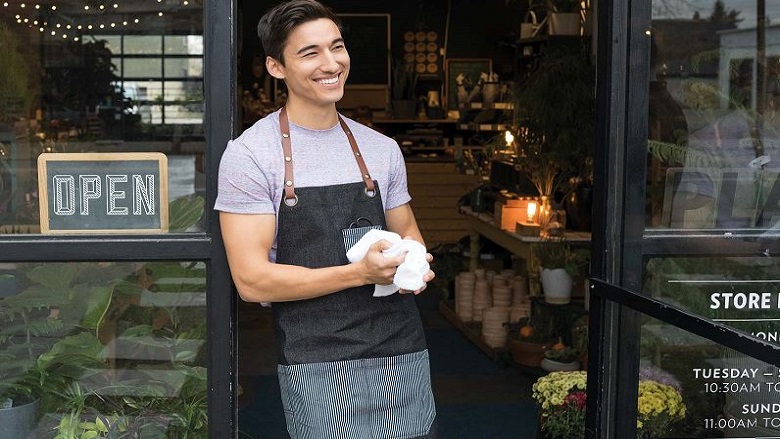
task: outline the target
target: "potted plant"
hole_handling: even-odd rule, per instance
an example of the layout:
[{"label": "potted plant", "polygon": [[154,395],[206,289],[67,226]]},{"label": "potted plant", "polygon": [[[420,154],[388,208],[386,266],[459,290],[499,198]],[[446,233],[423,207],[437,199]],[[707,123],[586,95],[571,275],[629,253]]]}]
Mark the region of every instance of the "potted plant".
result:
[{"label": "potted plant", "polygon": [[[31,429],[36,418],[39,404],[46,405],[45,400],[81,371],[80,366],[84,365],[82,344],[68,355],[53,359],[52,353],[71,339],[70,333],[78,327],[87,329],[94,328],[95,316],[99,315],[107,298],[106,291],[99,288],[89,289],[78,286],[78,264],[41,264],[28,266],[20,265],[17,270],[23,274],[24,279],[20,281],[22,291],[0,301],[0,399],[4,407],[0,412],[0,424],[7,426],[19,437],[26,437],[25,432]],[[24,423],[12,423],[11,419],[25,419]]]},{"label": "potted plant", "polygon": [[579,274],[580,267],[588,262],[588,250],[584,249],[573,250],[564,240],[544,240],[536,247],[535,252],[539,262],[541,282],[546,302],[553,304],[565,304],[570,302],[573,277]]},{"label": "potted plant", "polygon": [[514,137],[514,144],[517,151],[516,169],[525,174],[535,186],[540,196],[553,200],[556,194],[571,177],[581,177],[587,182],[591,181],[593,148],[595,133],[595,69],[587,52],[578,45],[554,44],[550,43],[544,54],[525,72],[517,83],[514,94],[514,120],[510,130]]},{"label": "potted plant", "polygon": [[581,0],[547,0],[548,30],[548,35],[567,35],[576,36],[580,35],[580,26]]},{"label": "potted plant", "polygon": [[559,337],[559,341],[548,349],[544,354],[544,358],[541,362],[541,367],[548,372],[559,371],[564,371],[579,370],[580,366],[578,359],[579,351],[573,347],[565,345]]},{"label": "potted plant", "polygon": [[[539,427],[545,439],[573,439],[585,437],[585,416],[587,375],[585,371],[557,371],[540,378],[533,385],[532,397],[539,406]],[[686,411],[679,388],[662,381],[644,376],[640,370],[637,424],[637,439],[646,439],[663,437],[672,425],[685,417]]]},{"label": "potted plant", "polygon": [[416,90],[417,78],[413,64],[404,62],[396,59],[392,63],[392,103],[393,113],[396,119],[414,119],[416,115],[416,110],[417,100],[415,94]]},{"label": "potted plant", "polygon": [[551,320],[540,318],[537,314],[533,314],[529,317],[522,318],[516,323],[509,325],[509,331],[507,339],[507,346],[509,350],[513,361],[517,364],[530,367],[540,367],[542,361],[544,357],[544,352],[555,343],[555,329]]}]

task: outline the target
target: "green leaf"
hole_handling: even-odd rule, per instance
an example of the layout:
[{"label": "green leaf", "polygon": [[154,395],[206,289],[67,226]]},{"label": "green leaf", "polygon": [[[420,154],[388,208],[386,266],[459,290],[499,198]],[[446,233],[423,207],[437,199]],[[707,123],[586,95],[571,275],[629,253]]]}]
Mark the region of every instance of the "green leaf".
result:
[{"label": "green leaf", "polygon": [[184,232],[199,221],[204,212],[204,207],[205,203],[203,197],[196,195],[195,196],[183,197],[178,198],[170,203],[169,208],[169,232]]},{"label": "green leaf", "polygon": [[27,272],[28,279],[55,290],[63,289],[71,285],[78,273],[78,269],[74,264],[64,263],[52,263],[38,266]]},{"label": "green leaf", "polygon": [[95,330],[99,328],[111,303],[112,297],[112,287],[92,287],[85,290],[83,295],[88,308],[81,323],[84,328]]},{"label": "green leaf", "polygon": [[103,358],[102,353],[104,347],[94,335],[86,332],[84,332],[67,337],[57,342],[49,352],[41,355],[38,359],[38,366],[45,369],[56,363],[64,363],[70,365],[87,365],[101,362]]}]

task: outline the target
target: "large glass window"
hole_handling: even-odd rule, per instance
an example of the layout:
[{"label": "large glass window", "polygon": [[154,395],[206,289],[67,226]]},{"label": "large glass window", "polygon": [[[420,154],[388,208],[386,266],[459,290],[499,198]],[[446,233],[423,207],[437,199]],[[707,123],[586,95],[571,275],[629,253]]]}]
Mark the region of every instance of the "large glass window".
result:
[{"label": "large glass window", "polygon": [[0,265],[0,414],[3,418],[3,437],[65,438],[108,437],[207,437],[206,332],[206,267],[203,262],[167,262],[9,263]]},{"label": "large glass window", "polygon": [[[69,0],[32,3],[21,0],[0,2],[0,166],[0,233],[36,233],[40,231],[41,185],[37,174],[38,158],[42,153],[86,153],[161,152],[167,156],[168,200],[173,203],[178,197],[194,200],[191,206],[202,215],[206,181],[203,166],[205,146],[203,126],[204,104],[203,81],[203,1],[132,2],[119,0],[106,3]],[[196,222],[186,231],[203,231]],[[185,231],[171,227],[169,231]]]},{"label": "large glass window", "polygon": [[[775,235],[780,214],[780,121],[776,113],[780,29],[771,24],[780,19],[780,6],[777,2],[724,0],[690,1],[653,0],[653,19],[646,32],[651,47],[649,95],[648,166],[646,200],[646,236],[657,257],[645,260],[644,294],[698,316],[720,323],[748,336],[777,345],[780,316],[780,263],[772,250],[752,250],[753,257],[731,255],[736,243],[750,244]],[[640,331],[639,437],[677,438],[712,437],[778,437],[780,433],[780,394],[775,386],[780,376],[777,368],[658,320],[643,318]],[[701,256],[678,257],[676,243]]]}]

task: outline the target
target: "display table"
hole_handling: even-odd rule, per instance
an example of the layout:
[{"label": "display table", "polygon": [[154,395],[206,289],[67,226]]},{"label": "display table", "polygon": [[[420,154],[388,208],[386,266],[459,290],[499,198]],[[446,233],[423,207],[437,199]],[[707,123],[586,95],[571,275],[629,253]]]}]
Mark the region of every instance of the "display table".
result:
[{"label": "display table", "polygon": [[[474,212],[470,207],[460,206],[460,211],[468,220],[470,232],[470,252],[469,269],[472,271],[479,267],[480,246],[479,241],[481,235],[524,260],[525,267],[522,267],[529,279],[529,292],[531,296],[538,296],[541,292],[539,281],[539,266],[535,248],[544,243],[543,237],[535,236],[525,236],[511,231],[503,230],[497,225],[494,218],[491,214]],[[567,231],[563,237],[566,241],[575,245],[586,245],[590,243],[591,236],[590,232],[579,232]]]}]

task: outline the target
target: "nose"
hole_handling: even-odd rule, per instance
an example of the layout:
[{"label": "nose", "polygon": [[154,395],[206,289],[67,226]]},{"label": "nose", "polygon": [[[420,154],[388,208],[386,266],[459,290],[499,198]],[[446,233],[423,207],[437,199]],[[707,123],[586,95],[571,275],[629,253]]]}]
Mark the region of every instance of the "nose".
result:
[{"label": "nose", "polygon": [[329,50],[324,52],[323,60],[322,62],[321,69],[326,72],[336,72],[339,68],[338,55]]}]

